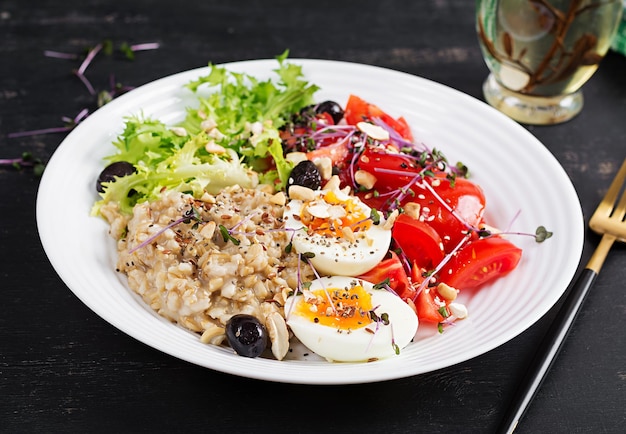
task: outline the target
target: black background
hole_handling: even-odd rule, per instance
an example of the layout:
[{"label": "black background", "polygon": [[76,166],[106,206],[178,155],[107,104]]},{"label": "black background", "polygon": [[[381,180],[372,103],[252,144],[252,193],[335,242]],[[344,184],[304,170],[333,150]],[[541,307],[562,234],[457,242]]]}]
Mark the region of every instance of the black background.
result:
[{"label": "black background", "polygon": [[[319,432],[493,432],[555,310],[519,337],[482,356],[442,370],[410,378],[373,384],[342,386],[308,386],[270,383],[222,374],[177,360],[130,338],[99,318],[76,298],[52,269],[39,242],[35,219],[35,202],[39,179],[30,171],[0,166],[0,432]],[[0,1],[0,158],[17,158],[26,150],[46,161],[63,139],[63,133],[10,138],[9,133],[63,125],[62,116],[74,117],[83,108],[95,109],[94,99],[72,72],[80,62],[45,57],[44,50],[78,53],[108,38],[116,44],[158,42],[159,50],[140,52],[132,63],[121,56],[98,56],[86,73],[97,89],[107,88],[110,73],[123,85],[138,86],[166,75],[212,63],[273,57],[289,47],[291,57],[343,60],[391,68],[431,79],[482,99],[481,86],[487,74],[474,31],[474,2],[464,0],[410,1],[313,2],[265,1],[232,2],[214,1],[28,1]],[[518,430],[522,433],[626,432],[626,306],[624,246],[615,246],[551,372]],[[585,109],[576,119],[558,126],[528,128],[561,162],[578,192],[586,219],[590,216],[626,153],[626,57],[611,52],[585,87]],[[582,261],[589,257],[599,237],[588,231]],[[70,221],[62,230],[73,236]]]}]

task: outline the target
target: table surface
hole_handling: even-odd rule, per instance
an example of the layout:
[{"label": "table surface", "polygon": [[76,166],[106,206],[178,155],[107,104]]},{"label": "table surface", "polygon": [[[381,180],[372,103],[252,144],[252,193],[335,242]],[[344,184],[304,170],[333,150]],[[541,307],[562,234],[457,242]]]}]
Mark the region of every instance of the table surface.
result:
[{"label": "table surface", "polygon": [[[140,431],[291,432],[493,432],[554,313],[554,309],[521,335],[484,355],[441,370],[409,378],[364,385],[312,386],[272,383],[237,377],[192,365],[148,347],[112,327],[81,303],[58,277],[40,245],[35,219],[35,203],[39,180],[31,171],[0,167],[0,236],[1,254],[0,355],[0,432],[136,432]],[[212,63],[272,57],[289,47],[292,57],[328,59],[364,63],[407,72],[439,82],[482,100],[482,83],[487,74],[474,31],[474,1],[454,0],[408,2],[366,1],[352,4],[323,0],[312,3],[273,1],[228,2],[208,0],[202,2],[128,1],[68,0],[63,2],[5,0],[0,3],[0,158],[16,158],[26,151],[46,161],[65,136],[58,133],[11,138],[9,133],[63,125],[62,116],[73,117],[83,108],[95,109],[94,99],[71,71],[78,63],[44,56],[44,50],[78,53],[108,38],[116,44],[158,42],[159,49],[138,53],[134,61],[102,56],[89,67],[89,78],[96,86],[105,87],[111,73],[124,85],[138,86],[163,76]],[[626,432],[626,279],[624,246],[617,245],[610,255],[561,352],[517,432],[523,433]],[[578,193],[585,218],[590,216],[624,157],[626,142],[626,57],[610,52],[584,89],[585,108],[573,121],[557,126],[527,127],[561,163]],[[599,238],[588,231],[580,264],[585,264]]]}]

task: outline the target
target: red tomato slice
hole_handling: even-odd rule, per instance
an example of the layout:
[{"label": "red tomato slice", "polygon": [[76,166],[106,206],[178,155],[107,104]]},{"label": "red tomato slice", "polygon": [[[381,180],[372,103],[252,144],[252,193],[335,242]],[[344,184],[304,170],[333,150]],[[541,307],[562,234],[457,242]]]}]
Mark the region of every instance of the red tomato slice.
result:
[{"label": "red tomato slice", "polygon": [[389,285],[402,299],[406,299],[409,295],[413,295],[410,292],[412,289],[406,272],[401,261],[396,254],[397,253],[390,251],[390,257],[382,261],[375,267],[371,270],[357,277],[374,284],[378,284],[383,282],[387,279],[389,279]]},{"label": "red tomato slice", "polygon": [[494,279],[505,275],[516,268],[521,258],[522,250],[507,240],[499,237],[489,237],[472,241],[458,251],[442,269],[439,273],[439,280],[457,289],[469,289],[478,287]]},{"label": "red tomato slice", "polygon": [[355,125],[359,122],[364,121],[369,119],[369,103],[359,97],[354,95],[350,95],[346,104],[344,111],[344,118],[349,125]]},{"label": "red tomato slice", "polygon": [[[408,186],[421,169],[416,163],[415,159],[401,153],[396,153],[370,147],[366,147],[362,154],[357,161],[358,169],[368,172],[374,176],[377,180],[373,188],[380,192],[385,192]],[[406,175],[400,174],[401,173],[406,173]]]},{"label": "red tomato slice", "polygon": [[345,167],[350,154],[350,152],[348,140],[341,140],[328,145],[322,146],[315,150],[306,153],[307,159],[313,161],[318,158],[327,157],[332,161],[332,165],[341,168]]},{"label": "red tomato slice", "polygon": [[[403,205],[408,202],[414,202],[420,204],[421,214],[426,222],[435,229],[442,239],[445,251],[449,252],[456,246],[467,233],[467,225],[478,227],[482,220],[482,216],[485,208],[485,197],[481,188],[476,184],[464,178],[456,178],[453,184],[448,178],[426,178],[426,182],[429,182],[438,196],[445,201],[446,207],[429,189],[416,187],[412,188],[414,195],[406,195],[402,201]],[[449,211],[448,207],[455,212]]]},{"label": "red tomato slice", "polygon": [[375,117],[380,119],[393,129],[405,139],[410,141],[414,140],[409,126],[405,119],[401,117],[396,119],[386,113],[377,106],[366,101],[354,95],[350,95],[346,104],[344,112],[344,118],[348,124],[355,125],[359,122],[366,120],[373,120]]},{"label": "red tomato slice", "polygon": [[444,316],[439,312],[442,306],[435,301],[437,297],[437,292],[432,288],[425,288],[419,294],[415,302],[418,318],[420,321],[436,323],[440,323],[444,320]]},{"label": "red tomato slice", "polygon": [[396,219],[392,231],[392,237],[408,258],[410,262],[421,268],[432,269],[443,260],[445,255],[442,241],[438,233],[429,225],[406,214],[400,214]]}]

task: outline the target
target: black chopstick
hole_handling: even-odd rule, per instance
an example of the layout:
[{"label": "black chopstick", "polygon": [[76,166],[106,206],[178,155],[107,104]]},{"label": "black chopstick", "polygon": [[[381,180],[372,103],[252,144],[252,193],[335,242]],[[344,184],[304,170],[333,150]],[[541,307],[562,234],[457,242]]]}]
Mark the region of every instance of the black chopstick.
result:
[{"label": "black chopstick", "polygon": [[510,406],[500,424],[497,433],[512,433],[525,413],[557,356],[586,297],[597,276],[597,272],[589,268],[585,268],[568,292],[564,296],[564,300],[532,360],[529,368],[516,391]]}]

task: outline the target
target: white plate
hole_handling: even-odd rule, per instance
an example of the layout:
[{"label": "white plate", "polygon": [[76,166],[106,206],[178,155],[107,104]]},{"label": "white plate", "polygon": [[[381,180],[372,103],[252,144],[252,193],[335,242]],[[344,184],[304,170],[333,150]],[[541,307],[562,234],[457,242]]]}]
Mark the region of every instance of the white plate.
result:
[{"label": "white plate", "polygon": [[[115,272],[116,252],[105,222],[88,214],[96,197],[95,181],[103,166],[102,158],[115,150],[111,143],[122,130],[124,117],[142,112],[170,124],[182,120],[193,98],[182,86],[208,70],[203,68],[182,73],[153,82],[118,98],[91,115],[69,134],[51,158],[42,179],[37,202],[37,221],[42,243],[53,266],[68,287],[93,311],[123,332],[161,351],[195,364],[235,375],[281,382],[319,384],[363,383],[406,377],[450,366],[482,354],[512,339],[533,324],[555,304],[575,274],[582,252],[584,228],[582,213],[576,192],[561,166],[544,146],[522,127],[480,101],[442,85],[407,74],[365,65],[329,61],[290,59],[302,66],[307,79],[322,88],[315,96],[319,100],[333,99],[343,105],[351,92],[377,104],[394,116],[403,115],[412,127],[416,138],[444,152],[452,162],[461,161],[470,167],[474,179],[485,189],[489,220],[504,228],[514,219],[512,230],[531,233],[541,224],[554,231],[554,237],[539,245],[532,238],[522,236],[512,240],[525,250],[520,265],[512,274],[477,292],[462,294],[462,300],[469,309],[470,317],[439,335],[433,327],[422,327],[417,340],[392,359],[360,364],[335,364],[307,359],[282,361],[242,358],[225,349],[201,344],[198,336],[173,325],[152,312],[127,286],[124,277]],[[264,79],[274,76],[275,59],[229,63],[228,68]]]}]

